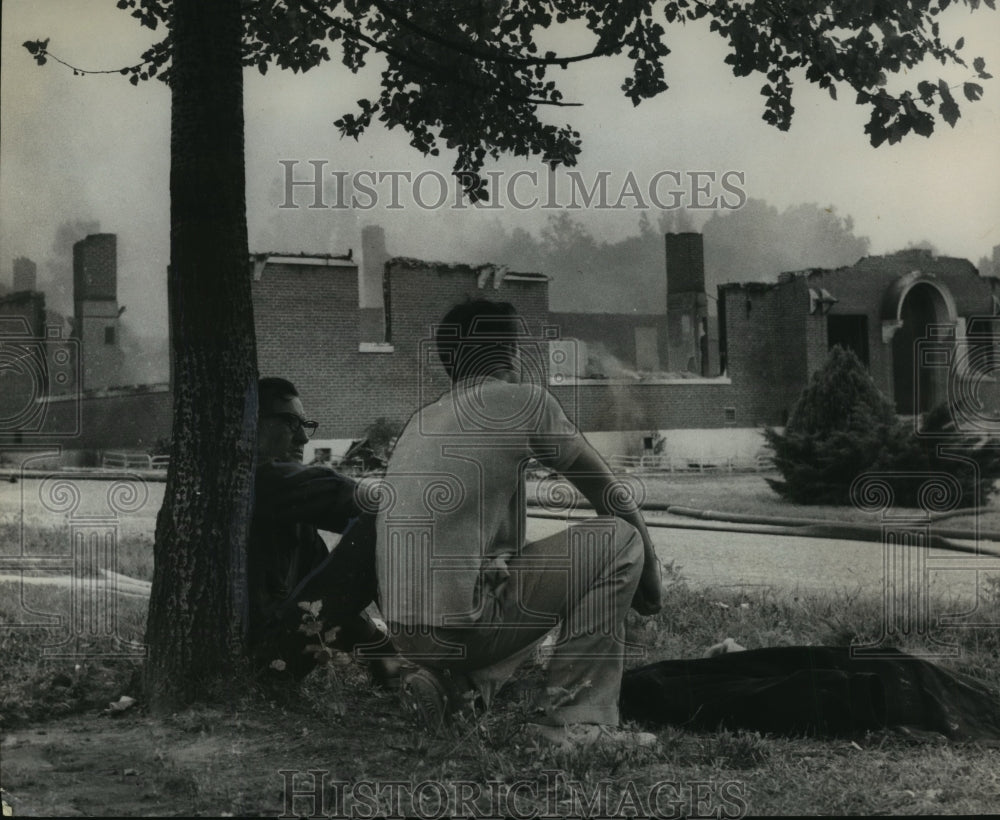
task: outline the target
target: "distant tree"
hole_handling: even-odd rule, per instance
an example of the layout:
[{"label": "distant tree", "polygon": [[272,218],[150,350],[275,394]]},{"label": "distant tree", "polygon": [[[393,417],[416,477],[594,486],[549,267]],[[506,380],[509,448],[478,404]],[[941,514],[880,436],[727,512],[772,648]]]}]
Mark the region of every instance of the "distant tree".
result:
[{"label": "distant tree", "polygon": [[[152,702],[161,707],[198,698],[206,680],[232,678],[243,641],[245,543],[256,434],[256,362],[247,260],[241,66],[306,71],[330,60],[330,45],[339,47],[343,66],[357,73],[376,52],[385,60],[379,91],[335,122],[342,135],[357,138],[376,120],[409,133],[411,146],[425,154],[455,150],[454,170],[471,199],[484,197],[487,183],[478,175],[488,155],[543,156],[548,163],[573,165],[581,149],[579,134],[569,124],[554,126],[538,115],[541,109],[568,105],[550,74],[574,62],[624,53],[632,63],[621,90],[636,105],[665,91],[666,27],[703,18],[728,45],[727,61],[736,76],[765,75],[763,120],[785,131],[791,125],[793,76],[804,69],[805,78],[836,97],[838,86],[848,88],[872,112],[865,130],[873,145],[896,142],[909,132],[929,136],[938,116],[953,126],[960,114],[948,81],[911,83],[906,73],[926,58],[963,67],[962,44],[942,41],[935,17],[953,0],[912,0],[902,3],[791,1],[780,4],[667,0],[507,3],[496,0],[371,0],[118,0],[118,5],[151,29],[164,25],[168,34],[120,72],[134,85],[154,77],[170,82],[172,96],[170,301],[175,393],[173,448],[164,503],[157,524],[155,568],[147,634],[151,654],[145,677]],[[594,37],[591,49],[571,56],[541,51],[538,41],[552,25],[583,23]],[[40,65],[57,60],[45,39],[23,44]],[[914,86],[893,94],[886,87],[888,73]],[[967,100],[978,100],[983,88],[969,79],[962,87]],[[975,76],[987,78],[983,59],[973,60]],[[981,0],[957,0],[976,9]]]},{"label": "distant tree", "polygon": [[840,217],[832,207],[821,207],[816,204],[799,204],[781,211],[762,200],[750,198],[742,208],[725,214],[715,213],[704,224],[706,281],[710,289],[719,284],[735,281],[773,281],[777,273],[812,268],[834,268],[851,265],[868,254],[870,245],[868,238],[855,236],[853,221],[850,216]]},{"label": "distant tree", "polygon": [[914,241],[912,240],[907,243],[906,248],[908,250],[922,250],[930,252],[931,255],[935,256],[939,255],[939,251],[935,245],[928,240],[920,240]]}]

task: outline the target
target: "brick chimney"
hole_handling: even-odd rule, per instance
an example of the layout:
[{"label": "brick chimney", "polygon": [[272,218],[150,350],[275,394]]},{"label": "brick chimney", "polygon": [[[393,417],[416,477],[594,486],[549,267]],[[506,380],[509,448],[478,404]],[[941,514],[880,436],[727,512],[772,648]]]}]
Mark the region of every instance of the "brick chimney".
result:
[{"label": "brick chimney", "polygon": [[667,293],[667,323],[666,358],[668,369],[675,372],[687,371],[707,375],[709,370],[707,343],[702,337],[708,334],[708,313],[705,287],[703,238],[700,233],[687,232],[665,234]]},{"label": "brick chimney", "polygon": [[119,337],[119,317],[121,313],[117,299],[117,239],[116,234],[91,234],[73,245],[74,273],[74,336],[80,340],[82,349],[82,389],[103,388],[120,385],[123,361]]}]

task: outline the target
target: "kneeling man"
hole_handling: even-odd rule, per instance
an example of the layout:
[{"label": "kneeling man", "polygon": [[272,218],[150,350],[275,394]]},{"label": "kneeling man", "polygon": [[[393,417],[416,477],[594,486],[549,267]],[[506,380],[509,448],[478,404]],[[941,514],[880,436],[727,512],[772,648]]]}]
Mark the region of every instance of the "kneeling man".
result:
[{"label": "kneeling man", "polygon": [[[647,615],[661,608],[661,584],[658,561],[639,509],[548,390],[521,377],[518,338],[525,336],[525,325],[510,304],[476,300],[456,306],[444,317],[435,334],[438,351],[452,388],[414,415],[397,441],[381,491],[377,528],[377,564],[382,610],[397,650],[423,667],[403,680],[404,699],[433,730],[441,728],[460,704],[467,683],[488,703],[495,691],[531,653],[535,644],[558,624],[561,631],[548,667],[548,691],[562,693],[532,727],[539,738],[566,748],[603,740],[649,743],[656,738],[619,730],[618,699],[624,660],[624,620],[630,606]],[[563,476],[593,505],[599,516],[534,543],[525,539],[525,467],[532,458]]]}]

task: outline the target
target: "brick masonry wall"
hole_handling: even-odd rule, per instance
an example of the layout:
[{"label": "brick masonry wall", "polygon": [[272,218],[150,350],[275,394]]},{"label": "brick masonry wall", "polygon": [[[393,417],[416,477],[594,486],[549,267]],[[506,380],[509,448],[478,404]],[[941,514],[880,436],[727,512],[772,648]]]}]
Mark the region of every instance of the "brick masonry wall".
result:
[{"label": "brick masonry wall", "polygon": [[74,300],[78,302],[87,299],[109,299],[113,300],[117,298],[117,238],[115,234],[93,234],[73,245],[74,264]]},{"label": "brick masonry wall", "polygon": [[732,381],[732,403],[737,409],[739,426],[782,425],[808,377],[807,369],[808,293],[804,283],[796,281],[783,286],[757,285],[722,288],[720,298],[725,299],[725,313],[727,325],[727,372]]},{"label": "brick masonry wall", "polygon": [[[636,368],[636,347],[635,332],[636,328],[652,328],[656,330],[658,339],[665,334],[666,322],[665,311],[658,314],[609,314],[562,312],[549,312],[549,321],[560,328],[561,337],[579,339],[588,343],[599,343],[626,367]],[[665,362],[661,361],[661,367],[665,366]]]},{"label": "brick masonry wall", "polygon": [[269,264],[253,288],[260,374],[284,376],[297,384],[308,414],[321,423],[316,439],[358,438],[380,416],[401,427],[420,406],[447,389],[448,381],[431,342],[433,326],[452,305],[469,297],[511,302],[525,319],[530,333],[540,336],[547,309],[547,282],[542,276],[530,281],[504,279],[496,289],[492,276],[479,287],[479,268],[394,258],[386,264],[387,332],[393,352],[359,352],[359,343],[373,340],[360,338],[356,268]]},{"label": "brick masonry wall", "polygon": [[[67,450],[89,450],[93,451],[117,449],[147,451],[154,447],[159,439],[170,438],[172,423],[172,392],[163,384],[146,390],[123,393],[111,390],[105,395],[60,397],[44,404],[43,426],[14,440],[20,444],[29,443],[47,447],[57,446]],[[0,435],[0,450],[6,439]]]},{"label": "brick masonry wall", "polygon": [[261,376],[278,376],[289,379],[297,386],[308,414],[319,422],[324,432],[341,427],[344,415],[356,411],[355,367],[359,337],[357,268],[352,265],[339,266],[288,264],[267,264],[260,278],[251,283],[258,352],[258,365]]},{"label": "brick masonry wall", "polygon": [[676,382],[655,384],[589,382],[550,387],[570,418],[584,431],[653,430],[677,428],[706,429],[749,425],[747,419],[726,420],[725,408],[734,406],[733,385],[723,380],[711,383],[680,380]]},{"label": "brick masonry wall", "polygon": [[0,348],[0,441],[21,441],[21,433],[25,428],[34,429],[40,418],[34,400],[49,393],[48,371],[44,344],[45,332],[44,328],[45,306],[44,294],[32,291],[22,291],[0,298],[0,343],[7,339],[7,345]]}]

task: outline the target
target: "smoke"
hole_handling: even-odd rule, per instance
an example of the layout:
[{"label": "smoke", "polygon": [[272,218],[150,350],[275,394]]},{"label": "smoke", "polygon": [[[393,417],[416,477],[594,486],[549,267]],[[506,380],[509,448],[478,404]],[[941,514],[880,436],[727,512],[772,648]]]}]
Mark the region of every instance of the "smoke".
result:
[{"label": "smoke", "polygon": [[66,220],[58,226],[51,249],[51,255],[41,267],[45,274],[39,276],[38,287],[46,296],[46,308],[70,316],[73,311],[73,245],[91,234],[100,233],[100,223],[94,220]]},{"label": "smoke", "polygon": [[580,377],[589,378],[623,379],[638,380],[641,374],[624,364],[616,357],[600,342],[586,342],[586,358],[578,368]]},{"label": "smoke", "polygon": [[[697,231],[695,219],[685,211],[662,212],[655,222],[645,213],[639,219],[636,233],[613,242],[600,242],[575,217],[564,211],[549,217],[537,236],[520,228],[509,232],[496,222],[493,230],[480,233],[465,249],[467,261],[500,263],[515,271],[540,272],[550,276],[550,309],[559,312],[661,314],[666,308],[666,289],[664,233]],[[835,268],[853,264],[869,253],[869,238],[855,236],[852,218],[838,216],[834,209],[811,204],[796,205],[780,212],[762,200],[749,199],[744,207],[724,215],[714,214],[699,228],[704,235],[706,291],[712,295],[719,284],[736,281],[773,281],[779,272],[812,268]]]},{"label": "smoke", "polygon": [[167,337],[161,336],[147,336],[139,334],[124,316],[119,319],[118,330],[119,346],[123,355],[123,363],[119,378],[122,385],[136,385],[162,383],[169,379],[169,350]]},{"label": "smoke", "polygon": [[721,283],[751,281],[773,281],[780,272],[821,268],[830,269],[852,265],[869,253],[870,241],[867,237],[855,237],[853,220],[848,216],[840,218],[832,207],[824,208],[814,204],[799,204],[780,212],[762,200],[749,199],[742,209],[723,215],[714,213],[704,226],[706,288],[710,294]]}]

